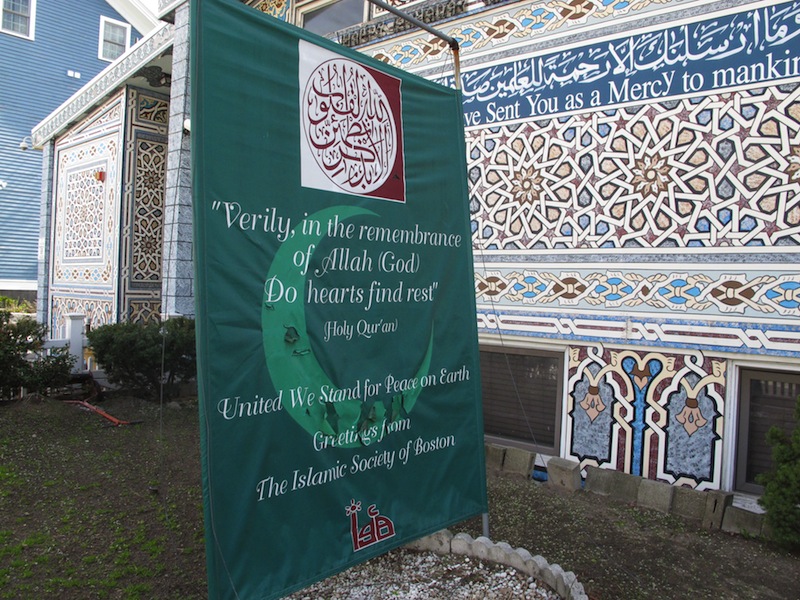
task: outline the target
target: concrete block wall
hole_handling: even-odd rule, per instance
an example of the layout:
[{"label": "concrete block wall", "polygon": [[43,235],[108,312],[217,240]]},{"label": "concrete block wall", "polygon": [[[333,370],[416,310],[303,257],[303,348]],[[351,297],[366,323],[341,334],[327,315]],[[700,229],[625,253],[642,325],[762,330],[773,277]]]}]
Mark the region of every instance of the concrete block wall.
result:
[{"label": "concrete block wall", "polygon": [[[769,537],[769,531],[763,514],[750,511],[733,505],[734,494],[720,491],[698,491],[694,489],[673,486],[666,483],[627,474],[622,472],[590,466],[585,468],[585,478],[581,474],[580,464],[575,461],[555,457],[547,460],[548,485],[569,492],[583,491],[610,497],[616,501],[677,516],[703,528],[720,530],[731,533],[763,537]],[[488,474],[532,477],[536,456],[534,452],[492,444],[486,444],[486,463]]]},{"label": "concrete block wall", "polygon": [[733,505],[734,493],[718,491],[699,491],[692,489],[672,486],[666,483],[634,477],[620,472],[606,470],[587,466],[585,490],[607,495],[618,501],[678,516],[708,529],[716,529],[732,533],[768,537],[769,532],[766,528],[764,514],[750,511]]}]

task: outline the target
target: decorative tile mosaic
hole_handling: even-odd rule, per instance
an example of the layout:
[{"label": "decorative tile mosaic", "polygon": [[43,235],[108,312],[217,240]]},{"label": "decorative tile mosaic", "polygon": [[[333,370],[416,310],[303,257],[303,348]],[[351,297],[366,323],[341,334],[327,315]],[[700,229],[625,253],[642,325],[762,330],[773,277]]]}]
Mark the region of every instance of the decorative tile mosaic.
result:
[{"label": "decorative tile mosaic", "polygon": [[[114,98],[82,123],[70,130],[56,145],[56,188],[53,248],[53,271],[50,293],[51,321],[53,327],[63,327],[63,314],[82,311],[93,326],[115,322],[120,319],[147,320],[160,317],[160,307],[164,204],[164,185],[166,176],[167,124],[169,104],[166,97],[132,88]],[[121,153],[123,124],[127,141]]]},{"label": "decorative tile mosaic", "polygon": [[81,312],[92,325],[114,322],[116,316],[119,206],[122,138],[121,129],[123,97],[119,94],[74,127],[55,144],[55,179],[49,301],[51,336],[64,333],[64,314]]},{"label": "decorative tile mosaic", "polygon": [[[786,317],[800,317],[800,273],[784,274],[752,273],[732,272],[722,272],[709,268],[699,272],[668,272],[680,265],[666,264],[661,271],[653,272],[654,265],[648,265],[646,270],[629,267],[625,271],[582,269],[556,271],[549,269],[493,269],[475,273],[477,301],[529,306],[561,307],[585,307],[599,310],[636,308],[640,310],[667,311],[674,313],[701,313],[751,315],[778,315]],[[744,271],[752,266],[736,265]]]},{"label": "decorative tile mosaic", "polygon": [[566,423],[567,455],[583,465],[607,466],[635,475],[699,489],[718,489],[720,485],[722,440],[725,414],[724,390],[726,370],[726,360],[705,356],[698,352],[684,354],[674,353],[638,352],[590,346],[570,348]]},{"label": "decorative tile mosaic", "polygon": [[132,258],[133,271],[132,278],[136,281],[161,281],[161,260],[163,240],[163,198],[166,167],[166,142],[139,138],[136,147],[136,174],[134,208],[135,222],[133,227]]},{"label": "decorative tile mosaic", "polygon": [[112,276],[114,269],[116,242],[111,234],[115,231],[117,201],[119,138],[115,132],[99,138],[84,141],[74,146],[58,150],[57,201],[55,213],[53,282],[73,285],[100,285],[108,288],[113,285]]},{"label": "decorative tile mosaic", "polygon": [[105,222],[104,199],[105,183],[98,178],[105,173],[104,164],[97,166],[66,171],[66,195],[74,199],[69,206],[69,213],[65,216],[63,224],[63,259],[68,260],[96,260],[102,256],[103,242],[103,223]]},{"label": "decorative tile mosaic", "polygon": [[129,89],[128,93],[129,97],[129,103],[133,103],[131,112],[132,124],[139,125],[166,135],[169,116],[169,106],[168,97],[162,94],[145,93],[134,89]]},{"label": "decorative tile mosaic", "polygon": [[169,111],[169,97],[129,87],[127,94],[127,137],[129,141],[125,158],[126,177],[121,234],[120,284],[122,291],[122,318],[133,321],[144,321],[160,318],[164,225],[164,213],[167,149],[166,125]]},{"label": "decorative tile mosaic", "polygon": [[50,339],[64,339],[66,335],[66,316],[70,314],[79,314],[84,315],[84,323],[93,328],[116,322],[114,314],[114,306],[111,300],[101,297],[76,297],[55,294],[51,296],[51,328],[49,333]]},{"label": "decorative tile mosaic", "polygon": [[483,249],[523,249],[658,248],[798,246],[800,235],[800,86],[792,84],[645,105],[472,130],[467,135],[471,207],[474,243]]},{"label": "decorative tile mosaic", "polygon": [[156,301],[131,299],[128,303],[127,321],[136,322],[142,322],[159,321],[161,318],[161,301]]},{"label": "decorative tile mosaic", "polygon": [[288,20],[289,10],[291,6],[290,0],[263,0],[251,5],[256,9],[267,14],[284,21]]},{"label": "decorative tile mosaic", "polygon": [[[489,7],[495,2],[469,4],[469,17],[437,25],[437,29],[458,41],[462,55],[466,58],[488,51],[507,50],[515,47],[529,45],[534,40],[566,30],[573,34],[580,30],[605,24],[624,15],[642,13],[669,5],[675,6],[684,3],[673,0],[642,0],[634,3],[624,0],[575,0],[571,2],[526,2],[511,3],[481,11],[480,4]],[[452,60],[446,43],[428,33],[417,33],[413,36],[405,36],[399,39],[389,39],[370,47],[366,52],[378,59],[398,67],[414,67]]]},{"label": "decorative tile mosaic", "polygon": [[521,339],[546,339],[550,341],[597,343],[612,343],[664,348],[684,348],[715,352],[730,352],[748,354],[800,357],[800,325],[795,321],[763,321],[737,322],[694,319],[669,319],[646,315],[586,314],[564,310],[551,312],[497,309],[493,306],[478,305],[477,310],[478,333],[492,335],[517,336]]}]

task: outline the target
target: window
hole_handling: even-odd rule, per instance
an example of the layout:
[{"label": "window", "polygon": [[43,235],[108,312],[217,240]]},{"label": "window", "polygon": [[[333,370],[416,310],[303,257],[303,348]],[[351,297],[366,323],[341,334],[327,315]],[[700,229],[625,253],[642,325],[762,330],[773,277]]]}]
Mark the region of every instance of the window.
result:
[{"label": "window", "polygon": [[103,60],[112,61],[126,52],[129,46],[130,34],[130,25],[125,23],[111,20],[105,17],[101,17],[100,32],[99,58]]},{"label": "window", "polygon": [[35,4],[35,0],[2,0],[2,23],[0,27],[0,31],[27,38],[32,39],[34,34]]},{"label": "window", "polygon": [[496,437],[505,442],[511,441],[535,451],[557,456],[559,454],[563,371],[563,354],[508,348],[497,348],[485,346],[481,348],[480,356],[484,418],[484,432],[488,438]]},{"label": "window", "polygon": [[319,35],[326,35],[359,24],[366,20],[365,5],[364,0],[340,0],[333,2],[310,2],[298,7],[297,22],[304,28]]},{"label": "window", "polygon": [[771,448],[766,441],[767,432],[773,425],[790,432],[794,422],[794,408],[800,392],[800,374],[742,369],[740,379],[740,398],[737,445],[736,474],[735,488],[740,491],[758,494],[763,493],[763,487],[756,482],[757,475],[768,471],[772,466]]}]

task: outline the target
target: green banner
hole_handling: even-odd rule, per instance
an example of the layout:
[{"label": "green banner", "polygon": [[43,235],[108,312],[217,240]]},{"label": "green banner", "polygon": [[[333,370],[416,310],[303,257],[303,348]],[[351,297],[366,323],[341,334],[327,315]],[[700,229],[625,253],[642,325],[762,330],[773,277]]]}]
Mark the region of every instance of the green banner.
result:
[{"label": "green banner", "polygon": [[201,444],[210,598],[276,598],[400,545],[486,511],[485,473],[472,259],[460,93],[398,70],[274,19],[233,0],[197,0],[192,3],[192,142]]}]

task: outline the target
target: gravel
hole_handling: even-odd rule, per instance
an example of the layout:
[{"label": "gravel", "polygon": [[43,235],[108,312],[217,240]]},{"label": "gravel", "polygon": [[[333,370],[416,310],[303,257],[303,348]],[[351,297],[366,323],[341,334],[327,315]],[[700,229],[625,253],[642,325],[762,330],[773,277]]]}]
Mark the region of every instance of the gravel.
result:
[{"label": "gravel", "polygon": [[464,555],[445,554],[441,555],[431,552],[399,549],[366,562],[286,597],[292,600],[383,600],[387,599],[452,600],[555,600],[560,597],[543,584],[511,567],[497,564]]}]

